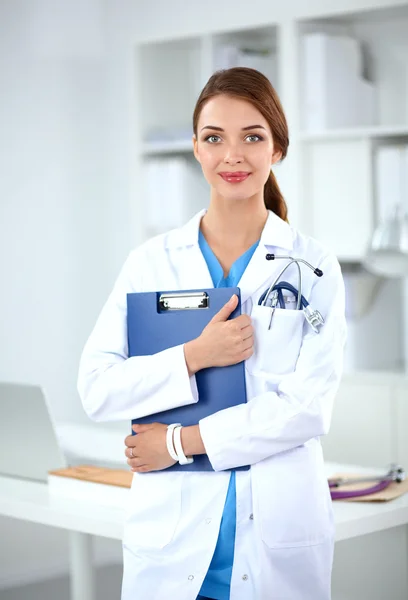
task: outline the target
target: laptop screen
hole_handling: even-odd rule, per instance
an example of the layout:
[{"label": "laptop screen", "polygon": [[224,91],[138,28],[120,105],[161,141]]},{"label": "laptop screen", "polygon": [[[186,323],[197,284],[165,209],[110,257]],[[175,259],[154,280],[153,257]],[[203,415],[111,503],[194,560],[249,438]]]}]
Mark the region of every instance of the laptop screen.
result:
[{"label": "laptop screen", "polygon": [[67,461],[59,445],[55,429],[48,410],[44,392],[40,386],[25,384],[0,382],[0,475],[10,476],[45,482],[49,470],[60,468],[68,466]]}]

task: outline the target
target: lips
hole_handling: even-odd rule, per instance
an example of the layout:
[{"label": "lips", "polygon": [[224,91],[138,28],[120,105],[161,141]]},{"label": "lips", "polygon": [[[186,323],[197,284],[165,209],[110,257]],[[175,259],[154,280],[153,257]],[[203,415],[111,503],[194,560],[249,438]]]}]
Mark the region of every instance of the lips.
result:
[{"label": "lips", "polygon": [[245,180],[249,177],[250,173],[248,172],[220,172],[219,174],[223,179],[225,181],[232,183],[236,183],[241,182]]}]

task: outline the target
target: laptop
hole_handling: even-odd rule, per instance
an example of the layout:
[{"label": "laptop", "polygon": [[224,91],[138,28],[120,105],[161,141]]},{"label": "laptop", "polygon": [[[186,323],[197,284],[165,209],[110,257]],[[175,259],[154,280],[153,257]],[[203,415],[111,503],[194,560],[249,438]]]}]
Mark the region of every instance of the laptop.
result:
[{"label": "laptop", "polygon": [[0,382],[0,475],[22,478],[42,482],[47,482],[47,475],[49,470],[67,467],[68,463],[59,445],[55,429],[48,409],[44,392],[40,386],[25,384]]}]

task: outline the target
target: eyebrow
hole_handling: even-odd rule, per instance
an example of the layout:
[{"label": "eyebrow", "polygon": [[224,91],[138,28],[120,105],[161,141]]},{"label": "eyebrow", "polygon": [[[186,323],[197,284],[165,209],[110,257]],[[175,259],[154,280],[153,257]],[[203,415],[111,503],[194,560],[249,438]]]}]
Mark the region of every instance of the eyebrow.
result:
[{"label": "eyebrow", "polygon": [[[242,131],[245,131],[255,129],[262,129],[266,130],[265,127],[264,127],[260,125],[252,125],[250,126],[249,126],[242,128]],[[224,132],[224,131],[225,130],[220,127],[209,125],[208,126],[204,126],[201,130],[208,129]]]}]

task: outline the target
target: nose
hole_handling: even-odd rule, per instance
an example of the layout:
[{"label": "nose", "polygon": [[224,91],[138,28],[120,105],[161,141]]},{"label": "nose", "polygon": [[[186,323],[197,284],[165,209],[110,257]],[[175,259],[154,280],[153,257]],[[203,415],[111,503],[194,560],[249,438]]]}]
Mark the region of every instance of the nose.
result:
[{"label": "nose", "polygon": [[225,154],[224,161],[227,164],[233,165],[243,163],[244,159],[241,153],[237,147],[236,145],[231,145],[231,144],[227,146]]}]

